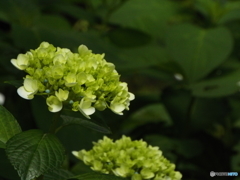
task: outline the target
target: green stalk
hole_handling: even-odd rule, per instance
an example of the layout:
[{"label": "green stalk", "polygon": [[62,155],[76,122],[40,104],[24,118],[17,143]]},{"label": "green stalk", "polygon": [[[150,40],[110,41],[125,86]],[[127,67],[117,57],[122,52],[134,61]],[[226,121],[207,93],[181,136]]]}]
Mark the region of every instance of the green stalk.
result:
[{"label": "green stalk", "polygon": [[61,112],[62,111],[60,111],[56,113],[53,118],[51,125],[49,129],[49,133],[55,133],[55,132],[57,128],[57,124],[59,120]]}]

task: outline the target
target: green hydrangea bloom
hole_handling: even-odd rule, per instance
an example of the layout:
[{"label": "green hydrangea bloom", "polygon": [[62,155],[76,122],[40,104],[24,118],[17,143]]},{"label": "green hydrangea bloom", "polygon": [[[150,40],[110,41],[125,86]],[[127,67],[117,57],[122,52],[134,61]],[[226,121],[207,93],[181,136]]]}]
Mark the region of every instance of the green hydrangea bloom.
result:
[{"label": "green hydrangea bloom", "polygon": [[47,42],[42,42],[39,47],[24,54],[19,54],[16,59],[12,59],[11,62],[15,67],[28,73],[24,79],[23,86],[19,87],[17,91],[20,96],[26,99],[33,99],[35,95],[41,95],[46,97],[46,103],[51,112],[58,112],[66,105],[70,106],[73,111],[79,111],[89,119],[89,115],[93,114],[96,109],[102,111],[107,108],[109,108],[114,112],[120,115],[122,115],[123,110],[128,110],[130,101],[134,99],[134,95],[128,91],[127,84],[119,80],[120,76],[115,69],[114,64],[107,62],[104,58],[104,54],[95,54],[84,45],[80,45],[78,49],[78,53],[74,53],[69,50],[70,49],[55,47]]},{"label": "green hydrangea bloom", "polygon": [[114,174],[121,177],[131,177],[132,180],[140,180],[144,179],[149,180],[180,180],[182,177],[181,173],[175,170],[175,165],[169,162],[162,154],[158,147],[154,147],[148,144],[142,140],[136,141],[138,140],[133,141],[128,137],[124,136],[120,139],[114,142],[105,135],[103,139],[93,143],[94,147],[88,151],[84,150],[71,152],[79,159],[82,160],[85,164],[90,166],[92,170],[100,172],[107,174]]}]

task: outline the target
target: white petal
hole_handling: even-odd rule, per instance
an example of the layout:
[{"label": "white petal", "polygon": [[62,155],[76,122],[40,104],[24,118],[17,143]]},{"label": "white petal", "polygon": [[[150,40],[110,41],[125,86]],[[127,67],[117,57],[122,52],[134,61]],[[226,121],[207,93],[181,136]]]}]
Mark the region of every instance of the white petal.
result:
[{"label": "white petal", "polygon": [[123,89],[127,88],[127,83],[123,82],[119,84],[121,85],[119,86],[122,86]]},{"label": "white petal", "polygon": [[115,111],[116,112],[122,112],[125,108],[126,107],[122,104],[113,103],[112,105],[111,103],[111,109]]},{"label": "white petal", "polygon": [[82,109],[82,112],[83,110],[86,115],[91,115],[95,112],[95,108],[93,107],[91,107],[87,109]]},{"label": "white petal", "polygon": [[42,42],[40,45],[40,47],[47,48],[50,44],[47,42]]},{"label": "white petal", "polygon": [[19,54],[17,58],[18,64],[18,65],[22,67],[23,66],[27,66],[28,64],[28,57],[27,59],[26,55],[22,54]]},{"label": "white petal", "polygon": [[69,93],[69,91],[65,90],[59,89],[59,91],[55,91],[55,94],[59,101],[63,101],[67,100]]},{"label": "white petal", "polygon": [[21,67],[17,64],[17,60],[15,59],[11,59],[11,63],[17,68],[20,70],[24,70],[25,69]]},{"label": "white petal", "polygon": [[37,80],[32,79],[28,78],[27,77],[24,81],[24,88],[28,91],[32,93],[35,93],[38,89],[38,87]]},{"label": "white petal", "polygon": [[87,109],[91,107],[92,101],[89,99],[84,97],[84,99],[83,97],[80,103],[79,108],[83,109]]},{"label": "white petal", "polygon": [[93,107],[91,107],[87,109],[81,109],[79,106],[79,110],[86,118],[91,119],[88,115],[90,115],[94,113],[95,112],[95,108]]},{"label": "white petal", "polygon": [[3,105],[5,101],[5,97],[1,92],[0,94],[0,105]]},{"label": "white petal", "polygon": [[72,154],[77,157],[78,157],[78,151],[72,151]]},{"label": "white petal", "polygon": [[134,100],[135,99],[135,95],[134,94],[129,92],[130,97],[129,95],[129,100]]},{"label": "white petal", "polygon": [[120,115],[123,115],[122,111],[126,108],[125,107],[123,104],[112,103],[110,107],[112,111]]},{"label": "white petal", "polygon": [[118,112],[112,111],[115,113],[119,115],[123,115],[123,113],[122,112]]},{"label": "white petal", "polygon": [[90,54],[91,52],[91,50],[87,50],[89,49],[84,45],[80,45],[78,48],[78,52],[80,56],[84,56]]},{"label": "white petal", "polygon": [[54,112],[59,112],[62,108],[62,104],[54,104],[50,106],[49,106],[48,110],[49,108],[49,111]]},{"label": "white petal", "polygon": [[17,91],[17,92],[19,95],[20,96],[25,99],[29,100],[34,98],[33,93],[31,92],[26,91],[24,87],[22,86],[18,88]]}]

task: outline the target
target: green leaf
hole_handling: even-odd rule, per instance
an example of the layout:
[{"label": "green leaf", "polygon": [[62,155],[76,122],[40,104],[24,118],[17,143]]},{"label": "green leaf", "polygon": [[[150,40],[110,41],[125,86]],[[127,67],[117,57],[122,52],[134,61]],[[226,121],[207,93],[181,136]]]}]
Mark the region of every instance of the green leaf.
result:
[{"label": "green leaf", "polygon": [[165,152],[169,158],[170,156],[170,159],[174,158],[174,155],[171,153],[174,152],[178,152],[176,153],[183,156],[186,158],[191,158],[198,155],[203,152],[203,147],[201,143],[195,139],[188,138],[188,139],[169,138],[169,137],[161,135],[149,135],[145,137],[147,141],[151,143],[151,145],[157,146],[161,147],[160,148],[163,152],[163,153],[165,157]]},{"label": "green leaf", "polygon": [[[51,127],[51,125],[52,121],[44,121],[44,119],[54,119],[56,115],[56,114],[49,111],[46,104],[46,100],[40,96],[36,96],[35,98],[34,96],[34,101],[30,101],[31,107],[31,108],[35,122],[38,128],[44,131],[44,132],[48,132],[49,131],[49,127]],[[40,107],[42,108],[39,108]]]},{"label": "green leaf", "polygon": [[165,49],[159,46],[153,45],[147,45],[149,46],[136,47],[134,48],[122,49],[117,52],[119,60],[121,61],[115,63],[119,70],[120,69],[125,69],[123,70],[130,69],[135,69],[146,68],[151,66],[155,66],[161,63],[166,62],[167,62],[167,54]]},{"label": "green leaf", "polygon": [[150,104],[141,108],[135,112],[130,116],[130,121],[127,121],[125,125],[126,128],[130,130],[148,123],[154,123],[163,122],[167,125],[171,125],[172,123],[172,121],[170,117],[163,104],[159,103],[154,103],[156,104]]},{"label": "green leaf", "polygon": [[227,75],[218,77],[213,79],[209,79],[201,82],[190,85],[189,88],[191,89],[194,96],[203,97],[218,97],[227,96],[236,93],[239,89],[240,85],[239,80],[240,82],[239,76],[240,78],[240,70],[236,71]]},{"label": "green leaf", "polygon": [[6,1],[0,1],[0,9],[1,13],[4,12],[4,16],[8,21],[24,25],[25,26],[30,26],[32,22],[33,22],[35,18],[39,17],[40,13],[40,10],[36,0],[24,0],[26,1],[18,0],[10,0]]},{"label": "green leaf", "polygon": [[120,47],[132,47],[141,46],[146,44],[150,42],[151,38],[148,34],[142,32],[134,29],[126,28],[120,28],[110,31],[108,35],[111,41],[115,44]]},{"label": "green leaf", "polygon": [[4,145],[6,144],[1,141],[0,142],[0,148],[5,148],[6,145]]},{"label": "green leaf", "polygon": [[80,175],[74,177],[74,179],[83,180],[124,180],[124,179],[126,180],[127,178],[123,178],[112,175],[107,174],[103,174],[94,172],[90,173],[87,173]]},{"label": "green leaf", "polygon": [[9,160],[6,154],[5,149],[0,149],[0,177],[1,180],[5,179],[8,180],[20,180],[20,177],[19,177],[17,172],[12,165]]},{"label": "green leaf", "polygon": [[63,169],[54,169],[54,170],[49,172],[45,174],[44,173],[44,177],[43,180],[65,180],[69,179],[69,178],[74,176],[70,171]]},{"label": "green leaf", "polygon": [[26,27],[22,25],[16,24],[12,24],[11,27],[11,34],[15,47],[16,45],[19,49],[23,49],[28,51],[30,49],[34,49],[38,47],[40,42],[39,43],[39,38],[35,32],[34,30],[35,30],[34,28]]},{"label": "green leaf", "polygon": [[191,117],[190,115],[191,121],[191,131],[195,132],[198,130],[203,129],[203,130],[207,129],[212,128],[213,124],[216,124],[217,122],[221,122],[225,120],[228,115],[228,109],[227,111],[228,106],[224,100],[219,98],[194,98],[194,101],[192,102]]},{"label": "green leaf", "polygon": [[227,13],[222,16],[218,22],[218,24],[222,24],[227,23],[231,21],[238,20],[240,19],[240,9],[236,9],[238,10],[234,10]]},{"label": "green leaf", "polygon": [[69,116],[61,115],[61,117],[62,117],[64,121],[63,126],[74,124],[83,126],[90,129],[95,130],[95,131],[107,134],[110,134],[111,133],[110,129],[101,125],[99,125],[94,122],[89,120],[85,120],[80,118],[71,117]]},{"label": "green leaf", "polygon": [[72,167],[71,172],[75,174],[80,174],[93,172],[91,168],[89,167],[91,166],[86,165],[83,161],[79,161]]},{"label": "green leaf", "polygon": [[197,11],[210,20],[215,20],[219,14],[217,14],[223,11],[222,7],[219,2],[219,1],[200,0],[196,0],[194,3],[194,6]]},{"label": "green leaf", "polygon": [[92,131],[87,128],[77,125],[69,125],[71,126],[67,126],[61,129],[61,131],[58,131],[57,135],[60,140],[64,146],[66,150],[66,152],[69,158],[72,162],[77,162],[80,160],[77,160],[75,156],[72,155],[72,151],[78,151],[82,149],[91,149],[93,145],[92,146],[92,142],[96,142],[103,137],[103,134],[99,133],[95,132],[97,131]]},{"label": "green leaf", "polygon": [[137,29],[157,37],[164,37],[165,31],[169,21],[171,17],[172,17],[177,14],[177,10],[178,8],[177,4],[171,1],[167,0],[132,0],[130,1],[126,1],[126,3],[120,8],[115,11],[110,18],[110,22],[122,25],[123,27],[127,27]]},{"label": "green leaf", "polygon": [[[63,2],[63,1],[60,3],[51,2],[53,3],[55,8],[62,13],[60,14],[67,14],[65,15],[71,16],[76,19],[79,19],[81,21],[82,19],[87,20],[91,22],[93,22],[95,17],[95,14],[90,11],[89,11],[86,9],[80,8],[73,3],[72,3],[68,1]],[[97,0],[92,1],[95,2],[97,2]],[[98,1],[101,3],[101,0]]]},{"label": "green leaf", "polygon": [[16,87],[17,88],[18,88],[23,85],[23,80],[8,80],[10,81],[5,81],[4,83],[12,85]]},{"label": "green leaf", "polygon": [[62,17],[58,15],[43,15],[35,22],[37,27],[44,27],[58,29],[70,30],[71,29],[70,25],[68,21]]},{"label": "green leaf", "polygon": [[220,65],[229,55],[232,50],[233,42],[232,36],[227,29],[223,27],[219,27],[211,29],[206,30],[189,24],[182,24],[170,28],[168,32],[166,41],[167,45],[167,49],[172,59],[180,65],[184,71],[187,78],[190,82],[193,82],[204,77],[210,73],[214,69]]},{"label": "green leaf", "polygon": [[153,135],[146,135],[144,138],[147,142],[153,146],[159,146],[160,150],[162,151],[164,156],[172,162],[174,163],[176,160],[178,155],[174,154],[175,147],[176,149],[175,139],[167,136],[155,134],[151,134]]},{"label": "green leaf", "polygon": [[218,21],[218,24],[225,24],[232,21],[240,19],[240,2],[238,1],[229,1],[225,3],[224,15],[223,13],[221,17]]},{"label": "green leaf", "polygon": [[0,148],[5,148],[5,145],[8,140],[13,136],[21,132],[21,128],[16,120],[11,113],[2,106],[0,105],[0,138]]},{"label": "green leaf", "polygon": [[157,104],[150,104],[140,109],[136,112],[132,114],[131,119],[136,121],[137,120],[141,119],[143,121],[149,121],[147,122],[154,121],[158,122],[161,121],[165,121],[169,124],[171,124],[171,119],[169,115],[164,106],[160,103],[155,103]]},{"label": "green leaf", "polygon": [[175,144],[176,142],[176,146],[174,150],[179,154],[186,158],[192,158],[196,156],[201,154],[203,152],[203,148],[204,148],[202,144],[198,141],[194,139],[190,139],[191,138],[187,139],[176,139]]},{"label": "green leaf", "polygon": [[51,134],[45,134],[39,130],[29,130],[16,135],[9,140],[6,145],[6,152],[9,159],[12,164],[17,171],[22,180],[31,180],[43,174],[52,169],[59,167],[63,163],[64,159],[64,149],[62,145],[56,137],[55,135]]}]

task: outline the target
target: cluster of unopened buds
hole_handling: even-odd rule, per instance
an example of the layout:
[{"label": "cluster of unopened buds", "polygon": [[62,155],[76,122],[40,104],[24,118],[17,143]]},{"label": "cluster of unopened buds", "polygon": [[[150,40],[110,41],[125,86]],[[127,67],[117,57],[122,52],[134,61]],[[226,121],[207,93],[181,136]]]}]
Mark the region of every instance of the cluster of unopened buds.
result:
[{"label": "cluster of unopened buds", "polygon": [[84,150],[78,151],[73,151],[72,153],[86,164],[90,166],[92,170],[107,174],[114,174],[114,175],[126,178],[131,178],[131,180],[180,180],[182,177],[181,173],[175,170],[175,165],[169,162],[162,154],[158,147],[154,147],[141,140],[137,141],[138,140],[132,141],[129,137],[123,136],[122,138],[114,142],[111,138],[105,137],[97,142],[98,143],[94,142],[94,147],[89,151]]},{"label": "cluster of unopened buds", "polygon": [[120,76],[115,69],[114,64],[107,62],[104,58],[104,54],[95,54],[84,45],[80,45],[78,48],[78,53],[74,53],[66,48],[55,47],[47,42],[42,42],[36,50],[31,50],[24,54],[19,54],[17,59],[12,59],[11,62],[17,68],[26,72],[27,74],[24,79],[23,86],[19,87],[17,91],[22,98],[29,99],[33,99],[35,95],[41,95],[46,97],[46,102],[50,111],[55,112],[61,111],[64,105],[70,106],[73,111],[80,111],[85,117],[90,118],[89,115],[93,114],[96,109],[101,111],[109,107],[114,112],[120,115],[122,115],[123,110],[128,110],[130,101],[134,99],[134,95],[128,91],[127,84],[119,81]]}]

